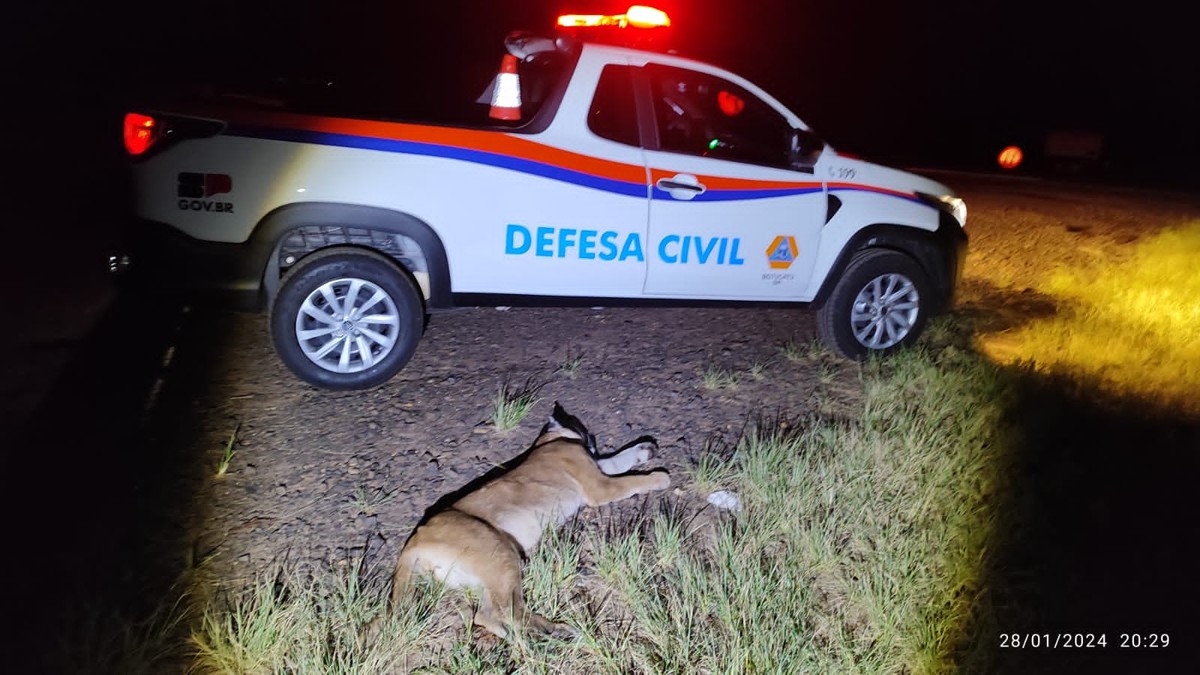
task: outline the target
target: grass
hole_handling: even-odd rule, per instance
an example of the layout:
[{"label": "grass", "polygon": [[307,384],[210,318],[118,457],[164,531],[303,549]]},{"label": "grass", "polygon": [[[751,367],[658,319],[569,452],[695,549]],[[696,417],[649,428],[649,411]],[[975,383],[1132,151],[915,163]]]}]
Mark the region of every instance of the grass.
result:
[{"label": "grass", "polygon": [[183,643],[186,638],[193,598],[188,591],[180,592],[174,587],[167,597],[143,615],[123,607],[81,605],[73,607],[58,636],[60,645],[46,672],[97,673],[126,673],[130,675],[155,675],[166,672],[179,672],[186,669],[190,656]]},{"label": "grass", "polygon": [[737,451],[737,447],[718,439],[710,439],[704,445],[690,472],[691,489],[696,495],[705,496],[717,490],[724,489],[732,480],[733,469],[732,460]]},{"label": "grass", "polygon": [[[994,523],[984,509],[985,485],[995,485],[990,444],[999,425],[998,382],[983,365],[970,365],[967,373],[945,376],[925,357],[909,357],[889,366],[884,378],[872,378],[862,424],[829,425],[816,420],[782,430],[762,424],[737,446],[730,462],[702,458],[696,474],[710,486],[733,489],[746,503],[743,515],[720,521],[704,536],[690,530],[680,513],[654,519],[641,554],[616,556],[620,563],[607,575],[643,630],[640,671],[722,670],[735,663],[745,672],[936,672],[950,669],[956,637],[965,628],[972,601],[980,589],[978,562]],[[990,401],[976,421],[963,411]],[[673,542],[670,555],[662,555],[662,540]]]},{"label": "grass", "polygon": [[538,402],[537,393],[542,387],[531,379],[527,379],[523,384],[514,386],[507,382],[500,387],[493,400],[490,420],[496,430],[506,432],[516,428]]},{"label": "grass", "polygon": [[839,370],[838,365],[827,359],[821,361],[817,367],[817,380],[822,384],[827,385],[832,383],[837,377]]},{"label": "grass", "polygon": [[1141,397],[1162,406],[1183,408],[1195,413],[1200,407],[1195,392],[1200,390],[1200,275],[1195,274],[1196,261],[1200,259],[1200,221],[1193,221],[1177,228],[1166,230],[1137,244],[1128,260],[1081,269],[1058,270],[1039,281],[1034,290],[1051,298],[1058,309],[1053,315],[1001,333],[979,336],[983,351],[1001,363],[1027,363],[1040,372],[1095,380],[1113,395]]},{"label": "grass", "polygon": [[441,589],[429,584],[414,600],[397,608],[394,614],[387,613],[387,578],[358,562],[339,570],[307,571],[298,567],[280,568],[261,576],[243,590],[217,598],[206,607],[190,639],[196,655],[194,666],[200,672],[239,673],[275,673],[279,672],[365,674],[406,671],[418,649],[420,639],[433,631],[434,611],[442,595]]},{"label": "grass", "polygon": [[819,338],[812,338],[802,343],[792,339],[779,346],[780,352],[789,362],[800,363],[819,359],[823,356],[830,354],[829,350]]},{"label": "grass", "polygon": [[[710,444],[689,475],[676,478],[693,496],[655,498],[639,512],[607,511],[548,534],[525,567],[525,590],[531,609],[579,629],[580,638],[567,641],[521,636],[494,645],[474,640],[461,626],[470,620],[471,599],[432,588],[377,634],[369,628],[382,615],[387,575],[368,576],[358,569],[320,574],[279,573],[208,606],[193,636],[199,669],[226,672],[408,672],[418,664],[424,672],[873,672],[946,672],[955,670],[958,650],[980,607],[988,539],[1001,524],[988,505],[1005,487],[1002,447],[1011,442],[1004,416],[1011,393],[1000,370],[967,351],[947,349],[942,352],[914,351],[863,368],[867,391],[861,420],[758,420],[735,445]],[[714,488],[737,492],[745,507],[735,515],[703,508],[703,497]]]},{"label": "grass", "polygon": [[574,379],[577,375],[584,362],[584,357],[582,352],[569,348],[563,361],[558,367],[556,372],[562,373],[570,379]]},{"label": "grass", "polygon": [[750,367],[747,372],[752,379],[761,380],[765,378],[768,372],[769,365],[764,362],[754,362]]},{"label": "grass", "polygon": [[711,390],[726,388],[735,389],[740,382],[741,375],[735,371],[724,369],[714,365],[709,365],[701,376],[701,380],[704,388]]},{"label": "grass", "polygon": [[359,513],[363,513],[369,515],[375,513],[378,508],[392,501],[395,496],[395,492],[389,492],[380,487],[373,490],[369,490],[363,485],[356,488],[352,498],[352,502]]},{"label": "grass", "polygon": [[237,440],[237,435],[240,430],[240,422],[232,432],[217,463],[215,470],[216,477],[223,477],[227,472],[233,458],[236,453],[235,447]]}]

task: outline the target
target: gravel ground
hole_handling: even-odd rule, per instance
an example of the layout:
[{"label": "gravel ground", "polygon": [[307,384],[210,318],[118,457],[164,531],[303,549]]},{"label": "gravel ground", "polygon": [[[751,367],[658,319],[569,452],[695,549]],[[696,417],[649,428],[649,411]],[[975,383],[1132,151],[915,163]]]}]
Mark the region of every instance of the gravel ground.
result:
[{"label": "gravel ground", "polygon": [[[391,382],[369,392],[333,393],[314,389],[292,378],[272,353],[263,316],[197,312],[188,317],[192,338],[179,346],[173,373],[157,407],[156,441],[194,461],[175,486],[178,544],[209,560],[214,574],[234,584],[283,560],[326,564],[365,554],[389,569],[401,544],[426,509],[440,497],[526,449],[556,400],[587,423],[602,445],[612,449],[646,433],[657,438],[662,449],[656,462],[679,479],[706,444],[733,443],[746,423],[759,415],[798,417],[815,410],[837,415],[854,416],[861,394],[857,366],[807,348],[816,335],[812,312],[800,309],[513,309],[480,308],[435,315],[413,361]],[[1055,307],[1030,287],[1056,265],[1078,266],[1126,255],[1126,244],[1200,213],[1195,198],[1093,187],[1067,187],[1034,181],[983,179],[950,174],[938,176],[969,200],[971,251],[957,311],[974,317],[984,330],[1003,330]],[[500,433],[487,422],[492,399],[503,384],[520,386],[528,381],[539,387],[533,413],[515,429]],[[714,367],[737,376],[737,383],[706,388],[703,374]],[[214,477],[216,463],[236,429],[235,453],[224,476]],[[788,343],[802,347],[800,359],[787,359],[780,347]],[[571,375],[561,367],[578,356],[581,366]]]}]

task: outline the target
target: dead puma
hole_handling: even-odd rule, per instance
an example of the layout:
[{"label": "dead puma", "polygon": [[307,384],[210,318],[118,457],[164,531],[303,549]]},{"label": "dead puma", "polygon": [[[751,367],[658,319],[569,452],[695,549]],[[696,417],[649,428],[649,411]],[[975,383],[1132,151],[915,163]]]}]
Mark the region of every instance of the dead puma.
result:
[{"label": "dead puma", "polygon": [[647,473],[627,474],[630,469],[651,459],[656,446],[652,441],[640,442],[609,457],[595,458],[595,439],[580,422],[557,405],[524,461],[432,515],[415,529],[400,554],[393,581],[392,605],[402,602],[413,574],[430,573],[451,587],[476,589],[482,599],[474,622],[499,637],[506,638],[510,626],[529,626],[546,633],[569,637],[574,631],[526,609],[521,586],[521,571],[524,558],[536,545],[546,527],[561,525],[584,506],[597,506],[670,486],[669,474],[661,469]]}]

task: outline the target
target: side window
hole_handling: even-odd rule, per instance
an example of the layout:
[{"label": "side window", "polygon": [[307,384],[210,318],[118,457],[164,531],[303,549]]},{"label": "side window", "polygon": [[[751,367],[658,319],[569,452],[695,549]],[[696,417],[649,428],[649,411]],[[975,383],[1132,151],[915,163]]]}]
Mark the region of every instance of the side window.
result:
[{"label": "side window", "polygon": [[738,85],[708,74],[677,68],[651,64],[646,67],[652,83],[654,109],[661,150],[783,168],[789,168],[789,148],[792,129],[787,120],[773,108]]},{"label": "side window", "polygon": [[632,82],[632,71],[629,66],[607,65],[602,71],[588,116],[588,127],[594,133],[604,138],[628,145],[639,146],[637,115]]}]

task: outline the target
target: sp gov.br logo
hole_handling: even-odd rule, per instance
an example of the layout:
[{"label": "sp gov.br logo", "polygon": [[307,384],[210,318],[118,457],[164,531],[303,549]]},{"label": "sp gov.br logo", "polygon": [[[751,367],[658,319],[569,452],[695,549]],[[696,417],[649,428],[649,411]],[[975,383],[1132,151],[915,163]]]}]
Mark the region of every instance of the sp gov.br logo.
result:
[{"label": "sp gov.br logo", "polygon": [[211,197],[232,192],[232,180],[229,175],[223,174],[188,172],[179,172],[177,192],[179,210],[221,213],[233,213],[233,204],[229,202],[212,200]]}]

